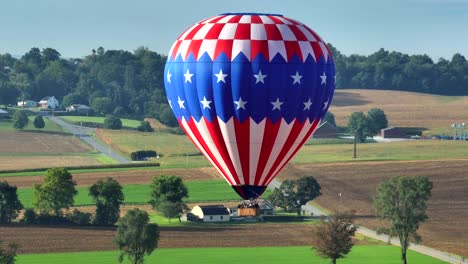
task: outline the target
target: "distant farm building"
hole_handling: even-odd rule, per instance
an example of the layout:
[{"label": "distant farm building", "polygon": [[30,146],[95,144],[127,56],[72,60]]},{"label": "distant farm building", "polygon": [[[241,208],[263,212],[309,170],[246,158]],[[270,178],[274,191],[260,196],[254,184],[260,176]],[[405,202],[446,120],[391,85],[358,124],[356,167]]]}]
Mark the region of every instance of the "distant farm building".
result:
[{"label": "distant farm building", "polygon": [[17,102],[17,106],[22,107],[35,107],[37,106],[37,102],[36,102],[32,100],[23,100],[25,101],[21,101]]},{"label": "distant farm building", "polygon": [[265,200],[263,200],[259,202],[260,214],[263,215],[275,215],[275,206],[273,205],[269,202]]},{"label": "distant farm building", "polygon": [[54,96],[48,97],[50,96],[46,97],[45,97],[39,101],[39,105],[41,108],[45,108],[54,109],[58,107],[59,106],[59,102]]},{"label": "distant farm building", "polygon": [[199,206],[195,206],[191,211],[192,214],[196,216],[201,220],[204,222],[226,222],[230,221],[230,214],[228,210],[225,206],[221,205],[201,205]]},{"label": "distant farm building", "polygon": [[404,138],[407,136],[405,132],[402,130],[396,127],[390,127],[382,129],[381,128],[381,133],[380,133],[382,138]]},{"label": "distant farm building", "polygon": [[0,118],[4,118],[9,116],[9,113],[7,111],[0,109]]},{"label": "distant farm building", "polygon": [[66,106],[66,111],[69,112],[75,112],[79,114],[88,115],[92,110],[89,106],[85,105],[78,104],[74,104],[67,107]]},{"label": "distant farm building", "polygon": [[323,122],[325,123],[321,123],[320,125],[314,133],[312,137],[315,138],[336,138],[338,130],[336,126],[328,122]]}]

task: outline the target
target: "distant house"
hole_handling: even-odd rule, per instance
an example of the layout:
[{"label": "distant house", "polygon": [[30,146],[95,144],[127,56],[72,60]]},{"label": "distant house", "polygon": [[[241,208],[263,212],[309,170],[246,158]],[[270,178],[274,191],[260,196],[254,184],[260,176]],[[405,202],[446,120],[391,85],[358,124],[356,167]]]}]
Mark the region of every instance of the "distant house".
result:
[{"label": "distant house", "polygon": [[92,110],[89,106],[80,104],[74,104],[67,107],[66,106],[66,111],[69,112],[75,112],[79,114],[84,114],[88,115]]},{"label": "distant house", "polygon": [[330,123],[325,121],[323,124],[322,122],[318,128],[317,128],[312,137],[315,138],[336,138],[338,130],[337,127]]},{"label": "distant house", "polygon": [[42,98],[39,102],[39,106],[42,108],[56,109],[59,105],[59,101],[53,96],[49,97],[50,96]]},{"label": "distant house", "polygon": [[0,109],[0,118],[8,117],[9,115],[9,113],[7,111]]},{"label": "distant house", "polygon": [[22,107],[36,107],[37,105],[37,103],[35,101],[31,100],[23,100],[25,101],[21,101],[17,102],[17,106]]},{"label": "distant house", "polygon": [[381,133],[380,133],[382,138],[403,138],[407,137],[406,133],[402,130],[396,127],[390,127],[382,129],[381,128]]},{"label": "distant house", "polygon": [[228,210],[225,206],[221,205],[202,205],[198,206],[195,206],[191,211],[192,214],[196,216],[204,222],[226,222],[230,221],[230,214]]},{"label": "distant house", "polygon": [[262,215],[275,215],[275,206],[268,201],[264,200],[261,200],[257,203],[259,203],[260,213]]}]

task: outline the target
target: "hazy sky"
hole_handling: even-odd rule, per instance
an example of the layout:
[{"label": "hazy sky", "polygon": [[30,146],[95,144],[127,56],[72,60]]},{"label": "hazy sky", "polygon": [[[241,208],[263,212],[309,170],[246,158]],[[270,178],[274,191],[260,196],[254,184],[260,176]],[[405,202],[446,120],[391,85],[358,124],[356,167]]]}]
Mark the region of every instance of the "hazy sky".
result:
[{"label": "hazy sky", "polygon": [[121,49],[133,51],[140,46],[145,46],[159,53],[167,54],[172,43],[186,28],[202,19],[227,12],[249,12],[278,13],[305,23],[314,30],[327,42],[331,43],[345,54],[370,54],[381,48],[412,54],[426,53],[436,60],[440,57],[451,58],[454,53],[459,52],[468,58],[468,0],[395,0],[391,1],[369,0],[354,1],[350,0],[319,0],[198,0],[54,0],[0,0],[0,53],[10,53],[14,55],[22,55],[32,47],[51,47],[57,49],[64,57],[81,57],[89,54],[92,49],[102,46],[106,49]]}]

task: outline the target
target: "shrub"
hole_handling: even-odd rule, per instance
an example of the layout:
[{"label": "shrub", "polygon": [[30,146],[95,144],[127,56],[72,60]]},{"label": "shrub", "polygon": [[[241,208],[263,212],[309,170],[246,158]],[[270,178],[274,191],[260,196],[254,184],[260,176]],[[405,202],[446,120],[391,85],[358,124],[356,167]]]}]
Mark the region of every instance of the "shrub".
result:
[{"label": "shrub", "polygon": [[41,129],[45,127],[45,123],[43,117],[41,115],[37,115],[35,118],[33,123],[35,128]]},{"label": "shrub", "polygon": [[24,213],[23,217],[21,221],[27,224],[35,224],[36,222],[36,214],[34,210],[32,209],[26,209]]},{"label": "shrub", "polygon": [[111,115],[107,115],[105,119],[104,120],[104,128],[109,129],[121,129],[122,127],[122,122],[118,117]]},{"label": "shrub", "polygon": [[157,155],[156,151],[150,150],[141,150],[139,151],[131,152],[130,157],[132,161],[136,161],[143,160],[147,158],[156,157]]},{"label": "shrub", "polygon": [[92,222],[92,214],[90,213],[82,212],[76,209],[75,208],[72,212],[67,214],[66,217],[70,222],[71,224],[82,225],[90,225]]},{"label": "shrub", "polygon": [[149,122],[147,121],[142,121],[140,125],[137,128],[138,131],[145,132],[153,132],[154,130],[151,126]]}]

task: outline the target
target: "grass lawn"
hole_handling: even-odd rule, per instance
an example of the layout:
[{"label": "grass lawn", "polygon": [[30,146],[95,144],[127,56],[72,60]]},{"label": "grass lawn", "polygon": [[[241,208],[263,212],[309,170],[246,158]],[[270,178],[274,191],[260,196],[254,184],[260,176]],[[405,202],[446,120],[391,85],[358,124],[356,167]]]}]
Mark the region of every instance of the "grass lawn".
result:
[{"label": "grass lawn", "polygon": [[[79,116],[61,116],[62,119],[70,123],[89,122],[95,123],[104,124],[104,121],[105,117],[99,117]],[[127,119],[121,119],[123,128],[124,127],[132,128],[136,128],[140,125],[141,121],[137,120]]]},{"label": "grass lawn", "polygon": [[[43,118],[45,123],[45,127],[41,129],[39,129],[35,128],[33,123],[34,121],[35,116],[30,116],[28,117],[29,121],[26,127],[20,131],[37,132],[41,131],[46,132],[54,132],[65,133],[60,126],[57,125],[46,118]],[[13,122],[12,120],[8,120],[0,119],[0,131],[15,131],[17,130],[13,128]]]},{"label": "grass lawn", "polygon": [[[240,199],[236,192],[223,180],[207,180],[203,181],[189,181],[185,182],[189,192],[189,199],[188,197],[185,202],[235,201],[240,200]],[[146,204],[150,199],[150,184],[131,184],[122,186],[125,197],[124,204]],[[75,197],[75,206],[93,205],[94,203],[88,195],[89,193],[89,187],[77,187],[78,193]],[[32,202],[33,192],[32,188],[21,188],[17,190],[19,198],[25,208],[32,208]],[[263,196],[266,197],[271,193],[268,189]]]},{"label": "grass lawn", "polygon": [[468,155],[468,141],[429,140],[417,140],[413,141],[384,143],[370,143],[357,145],[357,159],[353,159],[353,145],[349,144],[323,145],[307,145],[302,148],[292,160],[296,163],[316,163],[327,162],[362,161],[377,161],[418,160],[448,159],[459,158],[466,158]]},{"label": "grass lawn", "polygon": [[[186,263],[201,264],[221,263],[226,264],[236,264],[246,261],[250,263],[265,264],[281,264],[285,263],[300,264],[307,264],[314,263],[321,264],[330,263],[330,261],[316,256],[310,247],[304,246],[300,247],[261,247],[239,248],[191,248],[169,249],[158,249],[151,255],[145,258],[145,263],[184,264]],[[18,255],[17,264],[49,263],[50,264],[81,263],[85,262],[90,263],[117,263],[119,252],[115,251],[104,251],[98,252],[58,253]],[[360,264],[364,263],[381,264],[400,264],[400,250],[397,246],[379,245],[373,245],[371,246],[355,246],[347,258],[337,261],[341,264]],[[408,262],[414,264],[439,264],[446,263],[433,258],[409,250],[408,255]]]}]

